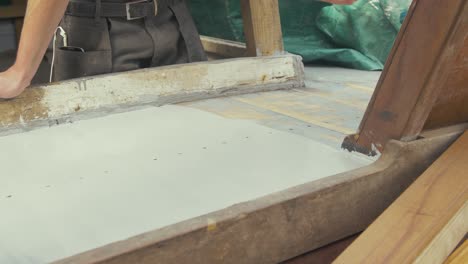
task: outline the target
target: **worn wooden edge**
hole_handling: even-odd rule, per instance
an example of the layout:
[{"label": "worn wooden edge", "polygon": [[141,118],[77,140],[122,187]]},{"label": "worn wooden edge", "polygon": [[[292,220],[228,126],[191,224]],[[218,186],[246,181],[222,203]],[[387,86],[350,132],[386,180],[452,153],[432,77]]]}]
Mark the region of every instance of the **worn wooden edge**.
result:
[{"label": "worn wooden edge", "polygon": [[[351,152],[356,152],[370,156],[375,156],[379,154],[376,147],[370,149],[366,147],[363,147],[357,144],[355,144],[360,134],[352,134],[345,137],[342,143],[341,147]],[[440,128],[432,129],[426,129],[420,133],[419,138],[429,138],[452,133],[458,133],[459,131],[468,130],[468,123],[462,123],[454,125]]]},{"label": "worn wooden edge", "polygon": [[201,41],[205,51],[208,53],[218,55],[227,58],[242,57],[246,56],[247,52],[246,44],[244,43],[227,40],[216,38],[205,36],[201,36]]},{"label": "worn wooden edge", "polygon": [[444,263],[445,264],[464,264],[468,263],[468,240],[465,234],[465,237],[461,244],[449,257]]},{"label": "worn wooden edge", "polygon": [[334,263],[374,263],[378,262],[393,263],[442,263],[460,242],[468,231],[468,180],[466,176],[468,156],[466,151],[468,144],[468,132],[466,132],[445,151],[400,197],[373,222],[355,242],[344,251]]},{"label": "worn wooden edge", "polygon": [[218,211],[108,245],[55,262],[58,263],[240,263],[276,263],[286,260],[362,231],[379,215],[463,132],[454,132],[406,143],[397,141],[390,141],[385,151],[379,160],[369,166],[308,183]]},{"label": "worn wooden edge", "polygon": [[[366,149],[369,153],[374,146],[381,151],[388,140],[393,139],[408,141],[417,138],[438,98],[439,93],[443,92],[444,86],[459,52],[463,49],[463,40],[466,36],[467,18],[463,15],[468,9],[466,1],[459,0],[449,1],[446,5],[436,8],[436,0],[422,0],[413,2],[396,40],[364,116],[361,121],[355,143],[348,140],[347,144],[355,144],[357,149]],[[434,21],[440,22],[434,24],[433,31],[417,30],[428,25]],[[467,121],[460,118],[459,122]],[[413,70],[418,74],[412,74]]]},{"label": "worn wooden edge", "polygon": [[352,134],[345,137],[342,143],[341,148],[349,151],[350,152],[356,152],[370,156],[376,156],[378,153],[375,148],[370,148],[356,144],[359,134]]},{"label": "worn wooden edge", "polygon": [[0,135],[24,131],[38,127],[52,125],[109,114],[115,112],[121,112],[149,105],[158,106],[217,97],[275,90],[296,88],[304,86],[304,68],[300,56],[290,55],[253,58],[242,58],[177,65],[126,72],[78,79],[30,88],[17,98],[13,100],[0,100]]},{"label": "worn wooden edge", "polygon": [[365,125],[375,106],[378,96],[382,89],[382,85],[387,78],[389,72],[388,70],[394,62],[397,54],[398,50],[402,43],[405,35],[408,30],[410,23],[413,18],[418,1],[412,1],[407,13],[406,17],[403,22],[397,35],[388,57],[385,63],[384,68],[377,83],[372,96],[369,102],[366,110],[359,126],[358,133],[354,136],[356,142],[349,141],[348,143],[351,144],[356,145],[357,148],[367,148],[368,151],[371,148],[358,146],[356,143],[359,138],[359,133],[363,130]]},{"label": "worn wooden edge", "polygon": [[[458,12],[456,17],[461,17],[453,22],[444,45],[439,54],[437,60],[426,81],[423,89],[420,94],[416,105],[412,110],[406,125],[399,138],[403,140],[407,139],[416,138],[424,128],[432,111],[436,105],[437,100],[443,96],[451,87],[446,87],[448,79],[456,77],[452,75],[455,64],[456,65],[459,53],[463,53],[464,45],[465,41],[468,37],[468,16],[465,15],[468,13],[468,2],[464,0],[460,5],[456,7]],[[468,116],[456,120],[452,120],[452,124],[468,121]],[[462,75],[468,74],[468,72],[457,72]],[[464,87],[458,87],[461,91]],[[455,106],[456,101],[452,100]],[[448,108],[445,112],[449,113]],[[465,87],[468,87],[467,82]]]},{"label": "worn wooden edge", "polygon": [[440,232],[432,241],[428,246],[420,255],[415,261],[415,263],[442,263],[450,254],[456,247],[463,238],[468,231],[468,200],[463,206],[443,228]]}]

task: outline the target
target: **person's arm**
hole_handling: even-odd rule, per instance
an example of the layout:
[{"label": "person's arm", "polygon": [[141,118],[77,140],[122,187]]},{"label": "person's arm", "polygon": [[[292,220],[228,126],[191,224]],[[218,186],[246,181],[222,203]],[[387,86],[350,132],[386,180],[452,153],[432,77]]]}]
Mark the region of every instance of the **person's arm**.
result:
[{"label": "person's arm", "polygon": [[12,98],[17,96],[23,92],[25,88],[29,85],[39,66],[50,42],[52,38],[56,28],[64,14],[67,5],[70,0],[29,0],[28,2],[26,14],[15,64],[6,71],[0,73],[0,98]]}]

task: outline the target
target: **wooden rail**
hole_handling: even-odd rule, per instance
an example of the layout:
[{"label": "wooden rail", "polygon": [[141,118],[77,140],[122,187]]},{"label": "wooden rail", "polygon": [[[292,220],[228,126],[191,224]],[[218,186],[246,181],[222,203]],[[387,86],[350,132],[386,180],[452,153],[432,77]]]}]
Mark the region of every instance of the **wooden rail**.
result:
[{"label": "wooden rail", "polygon": [[438,159],[374,222],[366,230],[341,256],[334,263],[442,263],[449,255],[468,231],[468,132],[466,132]]}]

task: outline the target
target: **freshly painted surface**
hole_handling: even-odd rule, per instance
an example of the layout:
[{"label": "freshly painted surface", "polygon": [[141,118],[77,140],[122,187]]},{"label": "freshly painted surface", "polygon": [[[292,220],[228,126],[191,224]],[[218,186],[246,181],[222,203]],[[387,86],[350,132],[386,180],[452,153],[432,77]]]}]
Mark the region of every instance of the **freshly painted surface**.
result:
[{"label": "freshly painted surface", "polygon": [[209,113],[181,106],[165,106],[160,108],[152,108],[81,121],[75,123],[40,129],[24,133],[0,137],[0,159],[1,163],[0,186],[0,263],[41,263],[58,259],[158,228],[165,226],[291,187],[369,164],[372,160],[341,151],[305,137],[259,125],[252,121],[228,119]]}]

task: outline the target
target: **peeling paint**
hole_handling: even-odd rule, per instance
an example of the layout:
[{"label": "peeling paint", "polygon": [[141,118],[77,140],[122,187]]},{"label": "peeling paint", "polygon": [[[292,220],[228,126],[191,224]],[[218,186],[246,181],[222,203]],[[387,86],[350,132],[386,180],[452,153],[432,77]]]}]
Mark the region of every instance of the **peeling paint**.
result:
[{"label": "peeling paint", "polygon": [[292,55],[275,57],[246,58],[177,65],[104,75],[54,83],[29,89],[21,96],[14,100],[0,102],[0,134],[8,129],[25,127],[29,129],[34,126],[49,124],[52,119],[58,120],[75,118],[75,113],[94,115],[104,115],[111,111],[119,111],[149,104],[160,105],[190,101],[222,96],[254,92],[304,87],[303,67],[300,57]]}]

